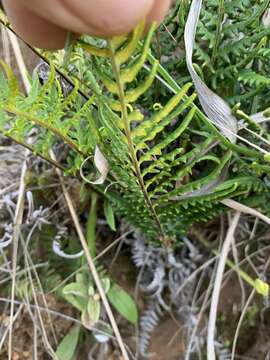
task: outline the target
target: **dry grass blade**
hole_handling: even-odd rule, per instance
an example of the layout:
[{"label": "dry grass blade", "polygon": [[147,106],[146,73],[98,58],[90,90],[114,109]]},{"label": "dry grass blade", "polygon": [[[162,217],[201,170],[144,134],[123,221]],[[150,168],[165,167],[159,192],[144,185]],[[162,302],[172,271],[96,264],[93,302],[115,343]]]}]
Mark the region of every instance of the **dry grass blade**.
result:
[{"label": "dry grass blade", "polygon": [[20,73],[26,92],[29,93],[31,86],[27,76],[28,71],[27,70],[22,54],[17,38],[14,34],[14,33],[7,29],[8,33],[8,36],[13,50],[16,60]]},{"label": "dry grass blade", "polygon": [[7,65],[8,63],[9,67],[11,62],[10,49],[8,37],[8,31],[2,24],[1,27],[1,33],[3,49],[4,58]]},{"label": "dry grass blade", "polygon": [[226,200],[222,200],[221,203],[232,209],[236,211],[239,211],[246,214],[251,215],[255,217],[260,219],[266,223],[270,225],[270,218],[256,210],[240,203],[234,200],[230,199],[224,199]]},{"label": "dry grass blade", "polygon": [[14,305],[16,286],[17,259],[19,239],[20,231],[22,223],[24,207],[25,183],[24,181],[27,169],[26,160],[23,164],[21,174],[21,179],[17,204],[14,222],[14,228],[13,239],[12,246],[13,244],[12,257],[12,275],[11,298],[10,315],[9,338],[9,360],[13,359],[12,358],[12,350],[13,344],[12,340],[13,334],[14,312]]},{"label": "dry grass blade", "polygon": [[[210,121],[214,123],[221,131],[232,143],[236,143],[236,135],[238,130],[236,118],[232,115],[232,111],[226,102],[211,90],[207,86],[198,75],[192,63],[193,51],[195,43],[195,37],[200,14],[202,5],[202,0],[193,0],[186,24],[184,38],[185,36],[186,56],[187,66],[198,94],[200,102],[204,110]],[[230,129],[229,133],[226,128]]]},{"label": "dry grass blade", "polygon": [[33,329],[33,360],[38,360],[38,328],[36,322],[37,316],[37,312],[38,311],[34,310],[34,314]]},{"label": "dry grass blade", "polygon": [[218,265],[215,278],[210,310],[208,327],[207,340],[207,360],[216,360],[215,351],[215,332],[217,316],[218,306],[222,284],[223,276],[226,264],[226,262],[230,249],[233,239],[241,214],[240,212],[236,212],[232,220],[231,224],[229,228],[221,251]]}]

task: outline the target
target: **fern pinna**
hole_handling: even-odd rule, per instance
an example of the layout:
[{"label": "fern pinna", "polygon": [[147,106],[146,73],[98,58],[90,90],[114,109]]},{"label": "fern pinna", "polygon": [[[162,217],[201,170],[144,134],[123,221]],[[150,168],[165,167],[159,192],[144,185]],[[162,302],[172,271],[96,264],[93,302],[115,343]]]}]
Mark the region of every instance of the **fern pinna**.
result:
[{"label": "fern pinna", "polygon": [[[3,71],[0,78],[0,96],[1,106],[0,129],[4,134],[60,167],[68,174],[78,174],[79,170],[89,176],[89,182],[93,176],[93,155],[97,149],[108,164],[110,171],[105,183],[94,187],[110,199],[116,211],[145,236],[148,241],[169,246],[180,244],[180,238],[194,222],[210,220],[224,208],[218,201],[228,197],[251,201],[265,211],[266,198],[269,197],[267,157],[243,144],[230,144],[208,120],[201,111],[191,83],[186,82],[181,89],[153,57],[150,50],[152,37],[156,28],[154,24],[143,41],[144,24],[142,22],[130,36],[119,37],[103,42],[86,37],[77,44],[71,56],[70,67],[74,83],[73,89],[68,95],[64,93],[53,64],[48,78],[42,86],[36,73],[33,78],[32,87],[28,97],[21,93],[16,79],[8,67],[2,62]],[[157,103],[151,108],[146,109],[144,105],[158,75],[162,81],[174,85],[175,96],[168,95],[164,104]],[[260,125],[243,113],[245,124],[264,136]],[[58,162],[50,160],[50,149],[55,149],[58,156]],[[81,88],[87,95],[87,99],[80,94],[78,82],[74,77],[79,78]],[[81,63],[88,64],[87,70],[83,67]],[[71,65],[77,64],[75,72]]]}]

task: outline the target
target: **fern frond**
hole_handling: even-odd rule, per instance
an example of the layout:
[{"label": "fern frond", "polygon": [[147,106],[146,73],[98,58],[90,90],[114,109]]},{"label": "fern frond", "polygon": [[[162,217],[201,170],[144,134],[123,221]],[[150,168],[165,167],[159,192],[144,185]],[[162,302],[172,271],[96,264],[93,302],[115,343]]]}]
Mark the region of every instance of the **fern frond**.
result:
[{"label": "fern frond", "polygon": [[270,84],[270,78],[268,78],[251,70],[244,70],[239,73],[239,81],[243,82],[245,85],[249,85],[251,86],[255,85],[256,87],[261,86],[265,86]]},{"label": "fern frond", "polygon": [[0,110],[2,114],[0,125],[1,132],[19,143],[29,147],[35,153],[50,161],[49,150],[55,145],[61,143],[65,144],[70,148],[70,152],[79,160],[75,168],[70,169],[73,174],[78,170],[83,159],[91,154],[93,149],[93,145],[82,131],[81,125],[84,123],[85,128],[93,128],[91,113],[89,109],[93,103],[93,97],[84,105],[83,105],[78,94],[78,83],[68,96],[64,97],[59,81],[56,79],[54,67],[52,65],[50,74],[43,87],[40,83],[37,75],[34,77],[29,95],[25,95],[19,92],[19,86],[17,80],[10,69],[2,61],[1,65],[5,73],[1,75],[0,98],[1,101]]},{"label": "fern frond", "polygon": [[[251,190],[247,183],[224,183],[223,175],[229,167],[233,152],[224,150],[217,141],[215,134],[198,116],[198,109],[195,105],[196,94],[188,94],[192,84],[187,83],[156,112],[149,111],[147,117],[143,114],[137,104],[151,86],[156,75],[161,69],[160,65],[149,55],[151,39],[153,35],[154,26],[140,47],[134,45],[135,37],[139,45],[142,25],[129,38],[109,41],[107,48],[103,47],[98,57],[90,51],[95,69],[100,81],[104,85],[102,96],[97,97],[95,103],[98,108],[100,128],[99,146],[110,163],[111,173],[116,181],[111,197],[117,209],[127,220],[143,231],[146,236],[154,241],[161,241],[164,245],[172,244],[175,234],[182,234],[195,219],[205,221],[222,211],[223,206],[219,205],[219,200],[228,196],[236,196]],[[151,59],[151,66],[149,76],[145,80],[143,65],[146,59]],[[118,53],[125,50],[125,56],[119,61]],[[195,175],[203,168],[203,172],[199,178]],[[223,187],[219,189],[220,184],[228,184]]]},{"label": "fern frond", "polygon": [[[41,85],[37,75],[33,79],[31,92],[27,97],[19,92],[18,84],[11,71],[3,64],[4,74],[0,75],[1,124],[0,130],[43,157],[48,158],[49,149],[64,143],[69,158],[61,163],[70,172],[75,174],[83,163],[88,171],[87,164],[97,145],[109,164],[110,172],[108,179],[109,185],[106,197],[114,206],[116,211],[145,236],[150,241],[168,246],[178,243],[181,235],[196,221],[208,221],[225,209],[218,201],[228,197],[245,200],[248,194],[267,194],[267,187],[253,175],[257,173],[265,174],[267,165],[263,155],[242,145],[229,143],[209,121],[197,105],[196,94],[191,91],[192,84],[182,78],[182,89],[151,54],[151,43],[155,28],[154,24],[143,41],[144,24],[142,22],[131,35],[114,38],[106,42],[92,39],[80,42],[71,55],[71,61],[75,70],[72,74],[74,85],[67,95],[63,93],[61,82],[53,65],[45,83]],[[169,90],[173,89],[174,97],[165,92],[158,107],[146,108],[146,99],[151,92],[158,73]],[[238,66],[223,66],[220,72],[214,69],[209,55],[201,58],[205,65],[201,70],[208,69],[216,74],[216,83],[223,76],[234,80],[236,74],[240,78]],[[239,118],[255,133],[266,138],[260,125],[256,127],[245,113],[235,111]],[[210,15],[210,8],[217,8],[217,1],[213,0],[202,20],[207,29],[215,27],[217,19]],[[232,170],[231,161],[240,173],[244,167],[249,169],[250,177],[236,176]],[[259,36],[261,42],[253,48],[261,52],[260,56],[268,60],[268,55],[264,48],[264,40]],[[250,62],[248,53],[242,60],[242,64]],[[148,75],[144,65],[148,60],[150,64]],[[29,142],[29,136],[35,129],[35,136]],[[81,91],[89,94],[86,99],[80,95]],[[82,88],[79,89],[77,79],[81,82],[83,76]],[[214,45],[214,38],[206,36],[209,41]],[[103,193],[106,187],[98,189]]]}]

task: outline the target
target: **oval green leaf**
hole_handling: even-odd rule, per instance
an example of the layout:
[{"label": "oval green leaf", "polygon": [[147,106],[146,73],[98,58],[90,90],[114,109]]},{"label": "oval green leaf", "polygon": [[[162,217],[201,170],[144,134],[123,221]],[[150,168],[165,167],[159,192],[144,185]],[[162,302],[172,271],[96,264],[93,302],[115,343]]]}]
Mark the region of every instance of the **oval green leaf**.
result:
[{"label": "oval green leaf", "polygon": [[74,355],[78,344],[80,331],[80,327],[75,325],[63,339],[59,345],[57,349],[56,354],[58,360],[72,360],[72,359]]},{"label": "oval green leaf", "polygon": [[129,294],[117,285],[113,285],[110,289],[107,294],[109,300],[114,307],[124,318],[130,322],[130,323],[135,324],[138,322],[138,312],[137,307],[135,303]]},{"label": "oval green leaf", "polygon": [[108,201],[105,201],[104,204],[104,212],[106,220],[109,226],[112,231],[116,231],[115,218],[114,214],[113,209]]}]

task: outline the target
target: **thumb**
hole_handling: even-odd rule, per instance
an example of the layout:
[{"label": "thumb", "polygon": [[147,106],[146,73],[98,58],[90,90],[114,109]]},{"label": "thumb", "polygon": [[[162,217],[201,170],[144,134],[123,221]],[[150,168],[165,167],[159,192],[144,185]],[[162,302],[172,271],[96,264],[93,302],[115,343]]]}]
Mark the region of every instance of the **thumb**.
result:
[{"label": "thumb", "polygon": [[53,48],[63,46],[67,30],[80,34],[84,33],[96,36],[105,37],[128,32],[132,30],[142,18],[149,18],[149,20],[161,20],[170,4],[170,0],[84,0],[48,0],[44,1],[36,0],[4,0],[3,3],[16,30],[27,40],[36,45]]},{"label": "thumb", "polygon": [[[17,3],[27,8],[32,11],[37,15],[61,27],[77,33],[90,33],[93,35],[101,35],[118,33],[122,33],[127,30],[131,30],[141,18],[146,16],[154,5],[155,0],[95,0],[48,0],[44,1],[36,0],[16,0]],[[8,0],[14,2],[15,0]]]}]

